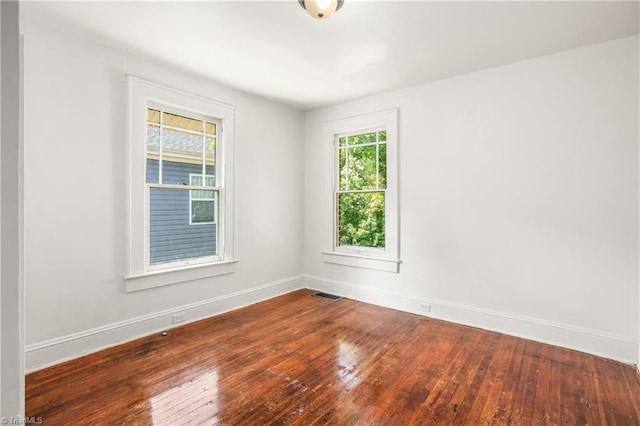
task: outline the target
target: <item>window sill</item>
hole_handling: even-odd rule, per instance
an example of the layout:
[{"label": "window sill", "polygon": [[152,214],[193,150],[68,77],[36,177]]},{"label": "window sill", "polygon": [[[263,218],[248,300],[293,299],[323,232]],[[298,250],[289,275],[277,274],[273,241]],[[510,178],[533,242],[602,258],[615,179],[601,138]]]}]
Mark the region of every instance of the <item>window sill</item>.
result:
[{"label": "window sill", "polygon": [[375,270],[387,272],[398,273],[400,261],[399,259],[393,259],[368,256],[356,254],[323,251],[321,253],[323,262],[328,263],[341,265]]},{"label": "window sill", "polygon": [[126,291],[127,293],[176,284],[205,278],[233,273],[238,260],[235,259],[200,265],[189,266],[167,270],[149,272],[139,275],[129,276],[125,278]]}]

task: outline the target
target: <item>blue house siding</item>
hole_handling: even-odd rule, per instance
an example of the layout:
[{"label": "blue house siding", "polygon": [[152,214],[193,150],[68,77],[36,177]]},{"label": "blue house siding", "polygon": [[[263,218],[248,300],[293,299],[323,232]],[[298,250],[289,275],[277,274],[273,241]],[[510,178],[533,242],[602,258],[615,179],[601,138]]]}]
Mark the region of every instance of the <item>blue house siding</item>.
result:
[{"label": "blue house siding", "polygon": [[[217,223],[189,224],[189,190],[180,190],[152,189],[150,195],[150,263],[153,264],[216,255],[216,239]],[[170,184],[189,185],[189,173],[202,173],[201,165],[163,161],[163,183]],[[147,183],[158,183],[159,164],[157,160],[147,159]],[[213,167],[208,167],[207,174],[213,174]]]}]

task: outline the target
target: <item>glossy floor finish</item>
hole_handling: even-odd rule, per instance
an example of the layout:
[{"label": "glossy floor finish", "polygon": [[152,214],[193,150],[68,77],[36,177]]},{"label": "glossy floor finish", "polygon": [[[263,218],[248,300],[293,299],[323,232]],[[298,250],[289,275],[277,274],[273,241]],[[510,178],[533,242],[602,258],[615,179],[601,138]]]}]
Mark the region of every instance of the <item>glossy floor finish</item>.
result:
[{"label": "glossy floor finish", "polygon": [[47,425],[177,425],[198,424],[257,425],[270,424],[393,425],[476,424],[640,425],[640,378],[633,367],[582,353],[344,299],[336,302],[311,297],[311,291],[302,290],[236,311],[171,330],[167,336],[155,335],[27,375],[27,416],[41,416]]}]

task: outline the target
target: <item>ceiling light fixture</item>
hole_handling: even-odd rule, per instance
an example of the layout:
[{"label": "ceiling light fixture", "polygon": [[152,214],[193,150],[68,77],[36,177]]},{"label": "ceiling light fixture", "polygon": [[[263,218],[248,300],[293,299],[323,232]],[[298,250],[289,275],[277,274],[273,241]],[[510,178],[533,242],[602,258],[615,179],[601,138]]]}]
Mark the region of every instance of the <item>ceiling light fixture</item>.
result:
[{"label": "ceiling light fixture", "polygon": [[299,3],[313,18],[321,20],[330,18],[334,13],[342,7],[344,0],[298,0]]}]

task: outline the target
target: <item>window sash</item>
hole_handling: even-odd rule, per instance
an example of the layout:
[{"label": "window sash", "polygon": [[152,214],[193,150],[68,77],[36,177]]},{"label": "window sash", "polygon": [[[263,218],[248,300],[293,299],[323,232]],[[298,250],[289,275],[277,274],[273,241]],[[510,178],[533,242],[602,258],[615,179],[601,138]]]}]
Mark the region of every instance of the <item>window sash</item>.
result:
[{"label": "window sash", "polygon": [[[220,151],[218,147],[218,133],[222,128],[221,120],[210,116],[193,113],[154,102],[147,102],[147,114],[151,110],[158,114],[158,121],[146,120],[146,136],[145,140],[146,154],[149,159],[157,157],[158,161],[158,175],[157,182],[162,183],[165,178],[163,169],[165,161],[175,161],[172,157],[189,158],[188,162],[199,161],[202,176],[213,176],[214,181],[218,180],[218,171],[215,166],[220,163]],[[164,122],[165,115],[184,118],[200,124],[202,129],[196,130],[173,126]],[[176,134],[189,135],[195,139],[183,145],[179,144],[173,147],[165,146],[165,135],[166,131]],[[150,128],[158,129],[158,146],[151,148],[149,133]],[[207,174],[207,167],[214,167],[214,175]],[[209,132],[210,127],[216,130],[215,135]],[[195,146],[199,147],[197,151],[192,150]],[[197,138],[201,140],[196,142]]]},{"label": "window sash", "polygon": [[[335,227],[336,233],[335,238],[336,246],[343,249],[357,250],[370,250],[380,252],[384,252],[386,245],[386,230],[384,224],[384,220],[386,216],[386,190],[379,190],[353,191],[344,191],[336,192],[335,198],[336,212],[336,223]],[[375,216],[375,211],[372,216],[366,217],[370,221],[363,223],[369,226],[370,233],[366,235],[344,235],[348,240],[352,240],[356,238],[363,238],[375,241],[372,245],[355,245],[342,242],[342,216],[345,212],[342,211],[341,196],[359,195],[363,194],[382,194],[382,209],[383,215],[381,228],[379,222]],[[381,234],[383,235],[382,246],[374,244],[377,239]],[[371,198],[370,202],[374,202],[375,198]],[[357,225],[364,225],[362,223]]]},{"label": "window sash", "polygon": [[[334,143],[336,155],[337,173],[337,178],[335,186],[338,190],[352,190],[351,185],[351,180],[352,172],[350,159],[354,155],[356,151],[374,147],[375,151],[374,168],[375,166],[375,185],[368,184],[369,188],[356,188],[356,190],[367,189],[386,189],[386,175],[387,165],[385,162],[385,168],[384,183],[382,180],[380,158],[383,147],[385,152],[385,160],[387,149],[387,130],[383,126],[370,129],[362,130],[355,132],[342,133],[335,135]],[[349,144],[348,139],[358,136],[365,136],[371,134],[375,134],[376,141],[368,142]],[[344,160],[344,170],[342,166],[342,160]],[[339,141],[345,140],[344,145]]]},{"label": "window sash", "polygon": [[[223,260],[221,247],[221,242],[220,227],[216,220],[213,222],[197,222],[193,225],[203,224],[201,225],[215,225],[216,229],[216,234],[214,243],[216,254],[208,256],[192,257],[171,261],[151,263],[151,239],[149,227],[146,232],[145,244],[147,254],[146,265],[147,271],[158,271],[188,266],[200,265]],[[213,192],[218,200],[222,196],[223,188],[217,188],[187,185],[146,184],[146,195],[147,201],[151,199],[151,189],[166,190],[184,191],[201,190],[205,190]],[[147,213],[147,221],[149,221],[150,211],[150,202],[148,201],[146,207]],[[218,219],[215,209],[219,208],[220,203],[214,203],[214,219]],[[191,225],[191,200],[189,200],[189,222]],[[213,201],[213,199],[208,199],[205,201]]]}]

